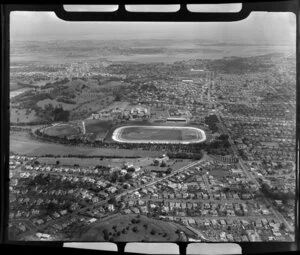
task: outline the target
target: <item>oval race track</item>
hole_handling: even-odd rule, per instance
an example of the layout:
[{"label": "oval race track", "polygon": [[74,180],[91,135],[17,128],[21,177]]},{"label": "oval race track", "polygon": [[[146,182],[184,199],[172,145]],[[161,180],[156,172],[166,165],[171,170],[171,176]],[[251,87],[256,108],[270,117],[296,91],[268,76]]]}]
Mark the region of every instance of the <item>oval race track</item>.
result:
[{"label": "oval race track", "polygon": [[161,143],[184,144],[199,143],[206,140],[206,136],[204,131],[198,128],[192,127],[163,126],[123,126],[115,129],[112,135],[112,139],[115,141],[125,143]]}]

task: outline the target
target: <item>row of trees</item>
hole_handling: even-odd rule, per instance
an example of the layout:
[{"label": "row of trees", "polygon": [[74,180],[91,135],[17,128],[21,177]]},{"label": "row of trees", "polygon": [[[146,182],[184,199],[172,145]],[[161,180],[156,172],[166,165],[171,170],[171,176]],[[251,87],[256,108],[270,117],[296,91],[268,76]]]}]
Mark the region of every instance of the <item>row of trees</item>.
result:
[{"label": "row of trees", "polygon": [[205,124],[207,124],[208,125],[210,129],[213,133],[218,132],[218,128],[217,124],[219,123],[218,119],[216,115],[208,115],[210,116],[206,116],[205,119]]},{"label": "row of trees", "polygon": [[55,88],[59,85],[62,85],[68,83],[70,80],[68,78],[64,78],[66,79],[56,81],[51,83],[47,83],[43,86],[40,88],[44,89]]},{"label": "row of trees", "polygon": [[261,189],[260,189],[262,193],[273,200],[281,200],[286,201],[291,199],[295,199],[296,198],[294,193],[289,191],[290,192],[285,193],[281,192],[277,187],[271,187],[265,183],[262,183],[261,185]]},{"label": "row of trees", "polygon": [[10,131],[23,131],[30,132],[31,130],[32,129],[20,126],[11,126],[10,129]]},{"label": "row of trees", "polygon": [[76,101],[74,100],[68,99],[70,98],[62,97],[58,97],[56,101],[59,102],[65,103],[68,104],[76,104]]},{"label": "row of trees", "polygon": [[62,121],[66,122],[69,121],[70,112],[66,110],[63,109],[61,105],[57,106],[54,107],[52,104],[46,104],[44,108],[40,110],[40,111],[36,113],[39,115],[41,115],[42,113],[43,119],[47,120],[51,122],[56,121]]},{"label": "row of trees", "polygon": [[25,122],[21,122],[13,123],[15,122],[10,122],[10,126],[12,127],[13,126],[29,126],[44,125],[50,125],[51,123],[50,121],[40,120],[39,121]]}]

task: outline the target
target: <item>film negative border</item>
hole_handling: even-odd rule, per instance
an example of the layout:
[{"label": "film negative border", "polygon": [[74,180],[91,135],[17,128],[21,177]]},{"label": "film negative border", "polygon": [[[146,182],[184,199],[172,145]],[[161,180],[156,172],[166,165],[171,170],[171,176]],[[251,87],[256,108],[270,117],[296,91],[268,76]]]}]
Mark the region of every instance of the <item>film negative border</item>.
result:
[{"label": "film negative border", "polygon": [[[102,1],[102,4],[119,4],[119,8],[117,11],[108,13],[90,12],[78,12],[74,13],[65,11],[62,5],[2,5],[1,10],[1,77],[1,169],[8,169],[9,133],[9,128],[7,124],[9,121],[9,115],[8,111],[9,103],[9,90],[8,88],[9,80],[9,16],[11,11],[54,11],[59,18],[69,21],[122,21],[126,22],[137,21],[153,21],[192,22],[225,21],[231,22],[246,18],[253,11],[288,12],[292,12],[296,14],[297,18],[297,60],[296,69],[299,70],[299,57],[300,53],[299,46],[300,25],[299,18],[300,18],[298,0],[288,0],[286,1],[267,1],[261,2],[239,1],[225,1],[228,3],[243,2],[243,7],[241,11],[237,13],[192,13],[187,10],[186,3],[181,5],[180,11],[173,13],[135,13],[127,12],[125,8],[125,2],[121,1]],[[25,245],[62,247],[63,242],[22,242],[8,241],[7,234],[8,211],[4,211],[8,206],[8,189],[9,175],[8,171],[1,171],[1,243],[12,244]],[[296,217],[296,242],[290,243],[273,242],[269,243],[254,242],[248,243],[239,243],[244,253],[271,252],[295,251],[299,250],[299,199],[296,202],[295,213]],[[296,150],[297,154],[296,159],[296,178],[297,182],[296,189],[296,197],[299,198],[299,126],[300,121],[299,110],[299,93],[300,79],[297,73],[297,84],[296,95],[297,105]],[[186,254],[186,247],[188,243],[178,243],[181,254]],[[201,1],[190,1],[187,3],[224,3],[224,1]],[[119,253],[123,254],[126,243],[117,243],[118,247]],[[126,4],[134,4],[134,1],[127,1]],[[151,4],[148,1],[142,4]],[[174,0],[174,4],[178,3]]]}]

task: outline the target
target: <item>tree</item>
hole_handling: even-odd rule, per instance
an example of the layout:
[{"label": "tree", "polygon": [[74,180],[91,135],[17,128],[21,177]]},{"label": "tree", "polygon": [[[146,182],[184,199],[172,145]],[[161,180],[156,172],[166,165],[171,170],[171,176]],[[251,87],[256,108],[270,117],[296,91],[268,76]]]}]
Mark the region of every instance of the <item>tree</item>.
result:
[{"label": "tree", "polygon": [[150,233],[151,235],[155,235],[156,233],[156,232],[153,228]]},{"label": "tree", "polygon": [[171,174],[172,170],[172,169],[173,168],[169,167],[166,172],[166,174]]},{"label": "tree", "polygon": [[126,173],[124,177],[126,181],[127,180],[131,179],[132,176],[130,175],[132,174]]},{"label": "tree", "polygon": [[121,101],[121,96],[118,92],[115,96],[115,101]]},{"label": "tree", "polygon": [[135,168],[133,167],[131,167],[127,169],[128,174],[130,171],[131,173],[135,171]]},{"label": "tree", "polygon": [[108,204],[115,204],[116,202],[116,198],[114,197],[110,197],[109,201],[108,199]]},{"label": "tree", "polygon": [[166,165],[166,162],[164,161],[162,161],[160,166],[163,167],[167,166]]},{"label": "tree", "polygon": [[118,182],[119,181],[120,182],[124,182],[125,181],[125,177],[123,176],[119,176]]},{"label": "tree", "polygon": [[118,173],[119,172],[115,171],[111,174],[110,179],[110,181],[114,183],[114,181],[115,183],[118,177]]},{"label": "tree", "polygon": [[104,239],[105,241],[109,241],[109,236],[106,232],[104,235]]},{"label": "tree", "polygon": [[286,229],[286,225],[283,223],[281,223],[280,226],[280,230],[285,231]]},{"label": "tree", "polygon": [[228,140],[229,136],[225,134],[223,134],[219,136],[218,139],[223,140]]}]

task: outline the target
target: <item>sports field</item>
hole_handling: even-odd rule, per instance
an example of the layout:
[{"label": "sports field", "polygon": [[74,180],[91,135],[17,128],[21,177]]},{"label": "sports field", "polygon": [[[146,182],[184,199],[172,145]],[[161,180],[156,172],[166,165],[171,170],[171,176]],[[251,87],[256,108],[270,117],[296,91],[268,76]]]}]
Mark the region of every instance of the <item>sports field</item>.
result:
[{"label": "sports field", "polygon": [[70,124],[58,124],[56,125],[55,125],[48,127],[43,130],[44,133],[51,136],[55,136],[62,137],[70,135],[75,135],[80,133],[80,128]]},{"label": "sports field", "polygon": [[191,127],[164,126],[125,126],[117,128],[113,133],[112,139],[118,142],[131,143],[173,143],[186,144],[203,142],[206,138],[205,133],[203,130],[197,128]]},{"label": "sports field", "polygon": [[92,120],[85,120],[86,133],[92,133],[96,134],[95,140],[98,141],[103,141],[112,127],[113,127],[113,125],[111,121]]},{"label": "sports field", "polygon": [[112,128],[113,125],[111,121],[93,120],[85,120],[86,133],[105,133]]}]

